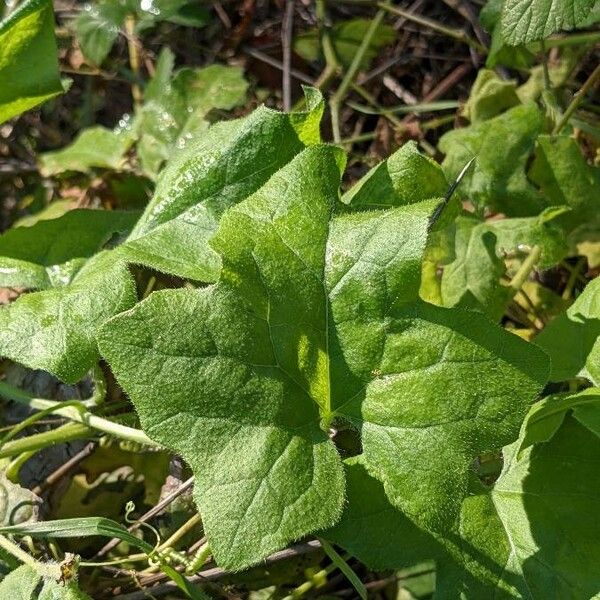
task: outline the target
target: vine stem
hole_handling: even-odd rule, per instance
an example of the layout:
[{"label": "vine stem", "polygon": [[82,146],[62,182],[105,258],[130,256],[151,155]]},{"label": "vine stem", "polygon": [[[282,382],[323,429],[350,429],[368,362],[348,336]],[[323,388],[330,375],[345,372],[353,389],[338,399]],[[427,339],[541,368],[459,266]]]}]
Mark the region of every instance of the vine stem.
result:
[{"label": "vine stem", "polygon": [[94,433],[92,429],[80,423],[68,423],[55,429],[15,440],[7,443],[0,450],[0,458],[5,458],[10,457],[27,452],[33,452],[58,443],[88,438]]},{"label": "vine stem", "polygon": [[436,21],[399,8],[395,6],[391,6],[385,2],[377,2],[377,6],[384,10],[431,29],[458,41],[466,44],[485,55],[489,52],[486,47],[476,40],[467,35],[464,31],[444,26]]},{"label": "vine stem", "polygon": [[568,122],[583,100],[589,91],[591,91],[600,80],[600,65],[599,63],[580,89],[574,96],[559,122],[556,125],[552,133],[554,135],[558,135]]},{"label": "vine stem", "polygon": [[339,107],[349,88],[353,82],[363,60],[365,54],[375,33],[383,20],[386,11],[382,8],[377,12],[365,34],[349,68],[346,72],[339,87],[330,99],[330,108],[334,141],[336,144],[341,141],[339,117]]},{"label": "vine stem", "polygon": [[[135,18],[131,13],[125,17],[125,26],[130,66],[135,78],[139,79],[140,63],[140,59],[138,49],[138,41],[135,32]],[[132,96],[136,107],[140,106],[143,98],[141,88],[135,80],[131,86]]]},{"label": "vine stem", "polygon": [[517,272],[511,280],[508,286],[513,292],[514,295],[519,291],[527,279],[540,258],[542,250],[541,246],[537,245],[531,249],[529,254],[520,267]]},{"label": "vine stem", "polygon": [[51,413],[59,415],[97,430],[119,438],[146,445],[157,446],[143,431],[117,423],[90,413],[84,407],[66,406],[62,403],[45,399],[35,398],[27,393],[0,380],[0,395],[12,400],[28,406],[33,409],[46,411],[52,409]]}]

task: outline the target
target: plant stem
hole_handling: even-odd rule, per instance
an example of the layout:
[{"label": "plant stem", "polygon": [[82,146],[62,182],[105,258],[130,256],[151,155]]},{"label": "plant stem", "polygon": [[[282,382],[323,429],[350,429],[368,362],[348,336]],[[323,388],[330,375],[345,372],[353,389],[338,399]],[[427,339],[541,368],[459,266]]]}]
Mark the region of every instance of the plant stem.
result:
[{"label": "plant stem", "polygon": [[339,108],[341,103],[353,81],[360,67],[366,52],[374,35],[381,23],[385,15],[385,10],[382,9],[377,12],[363,38],[350,66],[344,76],[340,85],[330,100],[330,107],[334,142],[339,143],[341,139],[339,117]]},{"label": "plant stem", "polygon": [[523,285],[540,258],[542,249],[538,244],[531,249],[529,254],[522,264],[515,275],[511,280],[508,286],[513,292],[513,295],[517,293]]},{"label": "plant stem", "polygon": [[100,431],[107,433],[116,437],[146,445],[157,445],[140,430],[116,423],[110,420],[94,415],[86,410],[83,406],[79,407],[72,406],[64,407],[62,403],[44,399],[34,398],[25,392],[0,380],[0,395],[21,403],[37,410],[52,409],[51,412]]},{"label": "plant stem", "polygon": [[125,17],[125,26],[127,41],[130,66],[135,80],[131,86],[133,100],[136,107],[141,105],[143,96],[140,87],[137,82],[139,78],[140,65],[140,61],[138,49],[138,41],[135,32],[135,19],[134,15],[130,14]]},{"label": "plant stem", "polygon": [[476,40],[467,35],[463,30],[447,27],[433,20],[388,4],[384,2],[377,2],[377,6],[385,10],[438,32],[451,38],[468,45],[485,55],[489,52],[486,47]]},{"label": "plant stem", "polygon": [[7,443],[0,451],[0,458],[11,457],[22,453],[36,451],[59,443],[81,439],[89,438],[94,436],[94,430],[80,423],[68,423],[50,431],[45,432],[18,439]]},{"label": "plant stem", "polygon": [[331,563],[327,567],[316,573],[309,579],[297,587],[287,596],[282,600],[297,600],[302,597],[312,589],[326,579],[327,576],[337,569],[337,565]]},{"label": "plant stem", "polygon": [[559,122],[557,124],[552,132],[553,135],[557,135],[563,129],[579,106],[589,91],[591,91],[600,80],[600,65],[599,63],[580,89],[574,96]]},{"label": "plant stem", "polygon": [[201,523],[201,517],[198,513],[194,515],[187,521],[164,542],[158,547],[157,551],[163,551],[167,549],[174,544],[179,540],[187,533],[193,529],[197,524]]},{"label": "plant stem", "polygon": [[206,543],[199,548],[186,569],[185,574],[188,575],[192,575],[194,574],[203,567],[211,553],[210,545]]}]

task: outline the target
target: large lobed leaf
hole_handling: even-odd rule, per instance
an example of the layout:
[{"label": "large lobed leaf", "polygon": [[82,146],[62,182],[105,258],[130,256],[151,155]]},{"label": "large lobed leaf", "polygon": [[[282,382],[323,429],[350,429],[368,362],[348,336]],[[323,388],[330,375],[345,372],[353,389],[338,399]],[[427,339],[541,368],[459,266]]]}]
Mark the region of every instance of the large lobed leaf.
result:
[{"label": "large lobed leaf", "polygon": [[[600,457],[599,423],[600,405],[597,389],[563,398],[549,398],[533,408],[523,427],[518,441],[504,449],[505,464],[502,473],[491,489],[487,490],[473,477],[471,484],[471,495],[464,499],[459,518],[452,529],[443,536],[424,531],[394,507],[380,482],[370,476],[364,465],[364,456],[348,459],[345,466],[348,484],[348,503],[339,524],[323,533],[324,537],[342,546],[373,569],[398,569],[431,559],[437,562],[436,598],[480,600],[491,598],[563,598],[578,599],[597,597],[600,587],[595,565],[600,557],[599,526],[588,518],[599,509],[598,468]],[[574,408],[574,417],[567,415]]]},{"label": "large lobed leaf", "polygon": [[132,306],[138,298],[126,263],[137,263],[176,275],[202,281],[215,281],[220,267],[219,255],[207,245],[224,211],[253,193],[275,172],[288,162],[307,145],[320,141],[319,125],[323,107],[322,96],[309,90],[309,107],[307,112],[284,114],[263,107],[245,118],[216,125],[199,141],[180,153],[165,170],[154,196],[127,242],[97,255],[92,254],[122,240],[117,233],[131,230],[131,215],[96,211],[75,211],[58,219],[38,224],[35,228],[13,230],[0,240],[0,266],[4,284],[36,288],[58,287],[26,295],[0,310],[0,325],[5,333],[0,338],[0,354],[32,368],[44,369],[69,382],[75,382],[98,361],[95,337],[101,323],[113,315]]},{"label": "large lobed leaf", "polygon": [[54,33],[54,19],[51,0],[26,0],[4,21],[0,23],[0,99],[0,123],[5,121],[65,91],[60,80],[56,43]]},{"label": "large lobed leaf", "polygon": [[[221,276],[213,288],[157,292],[132,310],[109,321],[100,332],[99,343],[117,378],[135,404],[144,428],[154,439],[184,455],[198,477],[196,496],[212,549],[220,565],[242,569],[295,539],[337,521],[343,507],[345,486],[341,460],[326,431],[343,420],[360,432],[367,469],[382,481],[392,502],[430,531],[445,532],[453,525],[468,487],[470,464],[480,454],[514,440],[528,405],[545,381],[548,367],[544,354],[477,314],[431,306],[418,299],[421,265],[431,218],[440,200],[422,201],[392,209],[336,215],[342,156],[335,148],[317,145],[306,148],[247,199],[226,212],[212,245],[222,258]],[[369,203],[358,194],[353,197],[359,207]]]}]

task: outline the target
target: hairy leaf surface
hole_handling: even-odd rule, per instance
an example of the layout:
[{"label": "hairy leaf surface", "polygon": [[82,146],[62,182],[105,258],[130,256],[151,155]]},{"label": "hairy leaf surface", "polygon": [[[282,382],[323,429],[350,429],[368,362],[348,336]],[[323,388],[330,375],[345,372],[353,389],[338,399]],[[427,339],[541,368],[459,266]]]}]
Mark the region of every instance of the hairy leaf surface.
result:
[{"label": "hairy leaf surface", "polygon": [[541,39],[560,31],[585,26],[593,9],[598,5],[597,0],[505,0],[503,5],[501,21],[503,34],[507,42],[514,45]]},{"label": "hairy leaf surface", "polygon": [[133,142],[133,138],[128,130],[111,130],[101,126],[96,126],[87,129],[80,133],[74,141],[66,147],[59,150],[40,154],[39,159],[41,172],[46,176],[54,175],[68,171],[74,171],[88,173],[95,168],[108,169],[119,169],[123,164],[125,154]]},{"label": "hairy leaf surface", "polygon": [[0,309],[0,354],[30,368],[47,370],[68,383],[76,383],[98,359],[96,333],[99,326],[111,316],[132,306],[136,299],[135,286],[125,264],[114,260],[112,252],[107,251],[96,255],[86,263],[69,285],[23,295],[11,304]]},{"label": "hairy leaf surface", "polygon": [[[490,598],[593,598],[600,590],[600,582],[593,566],[600,555],[597,524],[589,524],[588,514],[595,514],[600,503],[597,472],[600,459],[600,440],[589,428],[565,414],[566,404],[560,407],[560,420],[544,430],[540,428],[539,415],[547,410],[547,404],[535,405],[518,441],[504,449],[505,465],[501,476],[488,492],[475,479],[471,483],[471,495],[464,500],[459,517],[453,529],[444,535],[432,535],[419,528],[390,502],[382,485],[365,470],[362,457],[347,460],[348,501],[341,522],[322,536],[342,546],[374,569],[401,568],[430,559],[437,561],[436,598],[446,599],[464,597],[470,600],[486,600]],[[595,396],[593,405],[587,404],[597,420],[599,413],[596,392],[590,392],[588,398]],[[572,406],[578,406],[579,400],[574,398]],[[532,438],[528,428],[535,430]]]},{"label": "hairy leaf surface", "polygon": [[[224,262],[218,283],[209,289],[157,292],[129,312],[111,319],[102,329],[99,344],[122,386],[133,399],[147,434],[180,452],[193,467],[199,482],[196,496],[215,557],[227,568],[242,568],[310,531],[333,524],[340,514],[345,496],[341,460],[325,431],[339,418],[360,430],[367,467],[382,480],[392,501],[429,528],[443,530],[453,522],[466,491],[470,463],[481,451],[497,448],[515,438],[524,413],[546,378],[547,360],[538,350],[495,326],[480,314],[437,308],[418,300],[421,265],[431,217],[440,200],[421,202],[387,210],[333,216],[337,201],[342,157],[337,149],[315,145],[303,151],[248,199],[227,211],[212,243]],[[422,464],[422,455],[434,456],[432,464]]]},{"label": "hairy leaf surface", "polygon": [[439,147],[446,155],[443,166],[449,180],[454,180],[469,160],[476,156],[476,162],[466,174],[460,188],[465,196],[481,207],[488,206],[508,216],[518,217],[535,215],[548,205],[538,191],[528,180],[526,174],[527,161],[534,148],[535,142],[543,127],[542,114],[534,103],[517,106],[498,116],[465,128],[452,130],[441,138]]},{"label": "hairy leaf surface", "polygon": [[209,282],[217,280],[220,267],[219,255],[208,245],[208,240],[214,235],[220,218],[225,210],[246,198],[253,193],[306,146],[320,141],[319,125],[323,109],[322,97],[315,90],[308,90],[309,108],[308,112],[284,114],[261,106],[246,118],[216,124],[176,156],[163,171],[155,193],[146,210],[127,242],[118,250],[126,260],[182,277]]},{"label": "hairy leaf surface", "polygon": [[85,260],[101,250],[115,236],[127,234],[135,223],[140,214],[133,212],[124,212],[82,209],[75,209],[56,219],[44,220],[29,227],[17,227],[8,231],[0,237],[0,286],[44,289],[68,284],[83,265]]}]

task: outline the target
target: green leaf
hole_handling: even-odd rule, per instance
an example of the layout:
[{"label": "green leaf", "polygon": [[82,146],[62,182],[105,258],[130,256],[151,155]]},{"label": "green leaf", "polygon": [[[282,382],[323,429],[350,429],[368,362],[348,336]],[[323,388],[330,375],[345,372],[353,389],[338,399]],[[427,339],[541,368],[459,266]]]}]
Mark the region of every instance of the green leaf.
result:
[{"label": "green leaf", "polygon": [[27,565],[23,565],[7,575],[0,583],[0,594],[7,598],[12,598],[15,600],[32,600],[36,597],[34,594],[41,578],[35,569]]},{"label": "green leaf", "polygon": [[410,204],[433,198],[442,198],[446,193],[449,186],[439,165],[431,159],[419,153],[416,142],[412,141],[405,144],[387,159],[374,167],[344,195],[343,202],[351,206],[355,210],[363,208],[371,210],[377,208],[381,209]]},{"label": "green leaf", "polygon": [[486,313],[495,320],[499,320],[510,297],[508,288],[499,282],[506,270],[505,262],[498,256],[496,248],[497,239],[492,228],[472,217],[459,217],[456,221],[455,250],[455,259],[444,267],[441,283],[441,293],[444,305],[449,307],[457,306],[479,310]]},{"label": "green leaf", "polygon": [[18,227],[8,231],[0,237],[0,286],[45,289],[69,284],[86,259],[103,249],[118,234],[126,234],[131,230],[139,216],[139,213],[81,209],[75,209],[56,219],[40,221],[30,227]]},{"label": "green leaf", "polygon": [[[16,600],[92,600],[89,596],[79,589],[74,581],[70,581],[64,584],[58,583],[50,578],[43,577],[34,567],[27,565],[22,565],[7,575],[0,583],[0,597]],[[41,590],[37,591],[41,584]]]},{"label": "green leaf", "polygon": [[64,92],[60,78],[56,44],[54,33],[54,19],[51,0],[26,0],[4,21],[0,23],[0,91],[0,123]]},{"label": "green leaf", "polygon": [[[432,529],[443,529],[454,519],[465,494],[471,461],[482,451],[497,448],[515,438],[528,405],[546,379],[547,358],[533,346],[504,331],[479,314],[430,306],[418,300],[421,266],[430,220],[440,201],[432,200],[382,211],[366,211],[335,217],[342,156],[336,148],[318,145],[306,148],[248,199],[226,212],[212,244],[224,262],[217,285],[199,290],[174,290],[155,293],[132,310],[109,321],[100,331],[99,344],[119,382],[133,401],[147,434],[184,456],[200,482],[195,494],[216,561],[228,568],[241,568],[258,561],[294,539],[335,523],[344,502],[344,480],[339,455],[325,431],[341,419],[360,430],[367,467],[382,480],[393,502]],[[423,468],[422,455],[430,456],[431,464]]]},{"label": "green leaf", "polygon": [[588,25],[588,19],[598,0],[504,0],[501,19],[503,35],[508,43],[514,45],[546,38],[554,33]]},{"label": "green leaf", "polygon": [[[153,553],[153,546],[132,534],[120,524],[110,519],[99,517],[76,518],[53,520],[8,527],[0,527],[0,534],[25,535],[37,538],[65,538],[99,536],[120,539],[148,554]],[[160,568],[166,574],[193,600],[207,600],[207,596],[172,567],[161,563]],[[53,600],[56,596],[56,592],[62,588],[55,587],[57,583],[47,580],[38,600]],[[80,591],[71,583],[71,596],[65,596],[65,600],[87,600],[87,596]]]},{"label": "green leaf", "polygon": [[216,281],[220,268],[220,257],[208,244],[224,211],[252,194],[306,146],[320,141],[319,125],[323,109],[322,95],[308,90],[309,104],[307,112],[284,114],[262,106],[245,118],[215,124],[204,134],[196,139],[170,161],[162,174],[153,197],[129,239],[118,251],[128,261],[148,266],[167,273],[200,281]]},{"label": "green leaf", "polygon": [[36,520],[38,515],[38,505],[43,501],[29,490],[9,481],[4,472],[0,474],[0,526],[8,525]]},{"label": "green leaf", "polygon": [[0,309],[0,330],[4,333],[0,338],[0,354],[30,368],[46,370],[69,383],[76,383],[98,360],[96,333],[99,326],[111,316],[132,306],[136,300],[135,286],[125,264],[115,259],[115,253],[111,251],[98,253],[84,265],[69,285],[23,295],[11,304]]},{"label": "green leaf", "polygon": [[486,67],[491,69],[498,65],[502,65],[519,69],[527,69],[532,66],[536,56],[524,45],[513,46],[507,45],[502,29],[501,22],[501,13],[504,0],[488,0],[481,10],[479,17],[482,25],[491,35],[491,43],[486,60]]},{"label": "green leaf", "polygon": [[15,535],[30,536],[36,538],[65,538],[99,536],[113,538],[115,537],[147,553],[152,552],[153,546],[129,532],[120,524],[113,520],[100,517],[80,517],[82,518],[61,519],[28,523],[17,525],[0,527],[0,535]]},{"label": "green leaf", "polygon": [[68,171],[91,172],[93,168],[118,169],[123,165],[125,154],[134,141],[128,130],[110,130],[101,126],[94,126],[81,132],[71,144],[60,150],[44,153],[39,156],[40,170],[44,176],[51,176]]},{"label": "green leaf", "polygon": [[441,138],[439,147],[446,155],[442,166],[449,180],[454,180],[471,158],[476,157],[476,162],[466,174],[460,188],[464,195],[480,207],[487,206],[508,216],[531,216],[537,214],[548,205],[527,178],[526,169],[529,156],[533,151],[536,140],[543,128],[543,115],[533,103],[517,106],[494,118],[462,129],[458,129],[448,132]]},{"label": "green leaf", "polygon": [[[590,377],[589,364],[595,365],[597,361],[587,362],[588,358],[600,333],[600,279],[594,279],[588,284],[583,292],[566,312],[560,315],[544,328],[540,334],[535,338],[535,342],[547,352],[551,358],[552,364],[551,381],[557,381],[568,380],[579,376]],[[600,382],[600,374],[596,374],[594,380]],[[598,368],[592,365],[592,370],[596,373]]]},{"label": "green leaf", "polygon": [[598,489],[598,466],[600,462],[600,444],[598,437],[571,417],[563,415],[564,423],[535,443],[518,452],[530,423],[524,425],[521,439],[504,450],[505,464],[502,474],[491,490],[487,491],[475,480],[471,486],[472,494],[464,500],[460,515],[452,530],[443,535],[432,536],[419,529],[389,502],[381,485],[365,470],[362,457],[347,460],[348,503],[340,524],[322,535],[348,550],[373,569],[398,569],[433,558],[436,562],[436,597],[447,599],[462,597],[472,600],[486,600],[490,598],[595,598],[600,588],[594,565],[600,556],[599,525],[588,518],[600,508]]},{"label": "green leaf", "polygon": [[596,388],[589,388],[579,393],[573,394],[557,394],[550,396],[535,404],[530,411],[526,419],[527,425],[521,438],[518,447],[519,454],[534,444],[549,441],[558,430],[564,421],[566,415],[571,412],[573,417],[595,434],[600,436],[600,390]]},{"label": "green leaf", "polygon": [[102,64],[110,52],[118,36],[127,14],[127,7],[121,2],[111,0],[104,2],[86,4],[73,23],[74,32],[83,54],[87,61],[92,64],[98,66]]},{"label": "green leaf", "polygon": [[486,228],[493,232],[497,240],[497,248],[500,253],[508,254],[529,247],[540,246],[542,253],[538,264],[539,268],[548,268],[556,264],[569,254],[569,248],[566,242],[562,225],[562,219],[570,211],[566,206],[547,208],[535,217],[529,217],[494,220],[486,223]]},{"label": "green leaf", "polygon": [[[600,555],[600,523],[588,516],[596,514],[600,508],[600,497],[598,493],[598,475],[600,463],[600,444],[597,436],[568,416],[563,425],[550,442],[530,447],[517,458],[514,453],[519,443],[505,450],[505,467],[491,494],[491,504],[482,512],[481,506],[465,507],[463,518],[473,521],[467,541],[473,545],[473,553],[494,554],[501,558],[502,570],[496,570],[494,588],[517,590],[516,597],[593,598],[600,592],[600,584],[594,570]],[[489,522],[491,507],[497,529],[494,536],[481,535],[481,529]],[[495,527],[490,524],[487,531],[493,531]]]},{"label": "green leaf", "polygon": [[163,164],[175,153],[186,147],[195,136],[199,136],[200,132],[208,128],[209,124],[205,118],[212,109],[229,110],[244,102],[248,85],[240,68],[215,64],[201,69],[182,68],[173,77],[174,54],[168,49],[163,49],[159,58],[155,75],[148,85],[145,95],[145,101],[136,117],[136,127],[141,134],[138,151],[144,172],[153,178],[157,176]]},{"label": "green leaf", "polygon": [[556,206],[565,205],[572,209],[560,217],[559,222],[567,233],[573,232],[580,226],[586,227],[590,222],[597,224],[599,220],[596,200],[600,195],[600,168],[589,165],[583,157],[578,143],[571,136],[558,136],[540,135],[538,140],[534,162],[529,173],[530,177],[540,188],[548,203]]},{"label": "green leaf", "polygon": [[[359,18],[335,23],[331,29],[330,35],[336,55],[344,67],[348,67],[352,62],[371,23],[368,19]],[[366,69],[382,48],[391,43],[396,39],[397,34],[394,28],[385,24],[380,24],[377,29],[365,53],[360,65],[360,69]],[[294,51],[306,60],[315,61],[323,57],[317,29],[313,29],[295,36],[294,45]]]},{"label": "green leaf", "polygon": [[463,115],[473,123],[487,120],[521,103],[517,94],[516,81],[501,79],[494,71],[487,69],[480,69],[471,90],[469,98],[463,109]]},{"label": "green leaf", "polygon": [[373,570],[393,570],[405,568],[436,557],[441,550],[436,541],[432,536],[418,527],[391,503],[385,493],[383,484],[372,476],[366,468],[363,455],[344,460],[347,490],[347,500],[342,518],[334,527],[322,533],[323,537],[344,548]]}]

